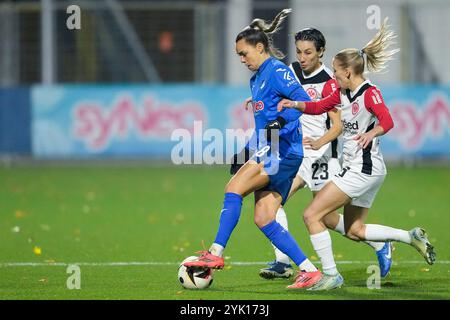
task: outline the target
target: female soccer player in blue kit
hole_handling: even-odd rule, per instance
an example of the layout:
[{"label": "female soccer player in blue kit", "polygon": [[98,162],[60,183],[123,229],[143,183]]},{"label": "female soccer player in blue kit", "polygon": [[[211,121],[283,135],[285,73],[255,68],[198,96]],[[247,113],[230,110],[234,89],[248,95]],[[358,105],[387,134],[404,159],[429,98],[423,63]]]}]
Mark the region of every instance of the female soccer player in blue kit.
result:
[{"label": "female soccer player in blue kit", "polygon": [[223,251],[240,217],[243,198],[254,191],[255,197],[254,219],[257,226],[276,247],[289,256],[300,269],[298,278],[302,280],[287,288],[300,288],[308,286],[322,277],[321,273],[307,258],[289,232],[274,219],[280,205],[286,202],[294,178],[302,162],[303,154],[299,120],[301,112],[293,109],[287,109],[277,113],[277,104],[284,98],[296,101],[310,101],[309,97],[288,67],[277,59],[283,58],[282,52],[273,47],[271,37],[291,10],[286,8],[278,14],[272,23],[268,24],[260,19],[256,19],[236,36],[236,52],[248,69],[255,72],[250,81],[255,121],[255,133],[246,148],[258,150],[237,172],[230,180],[226,187],[223,207],[220,218],[219,228],[214,242],[208,251],[202,251],[197,260],[185,263],[184,266],[192,266],[214,268],[224,268]]}]

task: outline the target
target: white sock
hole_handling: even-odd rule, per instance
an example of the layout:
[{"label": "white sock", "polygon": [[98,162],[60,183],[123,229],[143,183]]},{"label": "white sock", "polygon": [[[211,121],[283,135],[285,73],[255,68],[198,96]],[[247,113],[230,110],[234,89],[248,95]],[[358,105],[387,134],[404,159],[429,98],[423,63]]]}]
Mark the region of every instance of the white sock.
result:
[{"label": "white sock", "polygon": [[299,269],[303,271],[309,272],[313,272],[317,271],[317,268],[311,262],[309,259],[305,259],[299,266]]},{"label": "white sock", "polygon": [[339,221],[334,230],[335,231],[345,236],[345,229],[344,222],[344,218],[342,214],[339,214]]},{"label": "white sock", "polygon": [[324,231],[310,236],[311,241],[314,249],[321,260],[323,273],[329,275],[337,275],[338,273],[334,259],[332,249],[332,243],[330,235],[327,229]]},{"label": "white sock", "polygon": [[408,231],[403,230],[381,225],[371,224],[366,224],[365,236],[366,240],[375,241],[395,241],[402,242],[407,244],[411,244],[411,239]]},{"label": "white sock", "polygon": [[[344,218],[342,214],[339,214],[339,221],[335,228],[334,227],[334,231],[336,231],[344,236],[345,236],[345,229],[344,222]],[[370,246],[376,251],[378,251],[382,249],[384,245],[384,242],[380,242],[364,241],[364,242]]]},{"label": "white sock", "polygon": [[[277,212],[276,216],[276,220],[284,229],[288,230],[288,224],[286,214],[283,207],[280,207]],[[276,246],[272,244],[272,247],[273,245],[275,251],[276,261],[288,264],[290,263],[290,258],[285,254],[279,250]]]},{"label": "white sock", "polygon": [[224,247],[219,244],[215,243],[213,243],[210,248],[209,250],[213,255],[222,257],[224,249]]}]

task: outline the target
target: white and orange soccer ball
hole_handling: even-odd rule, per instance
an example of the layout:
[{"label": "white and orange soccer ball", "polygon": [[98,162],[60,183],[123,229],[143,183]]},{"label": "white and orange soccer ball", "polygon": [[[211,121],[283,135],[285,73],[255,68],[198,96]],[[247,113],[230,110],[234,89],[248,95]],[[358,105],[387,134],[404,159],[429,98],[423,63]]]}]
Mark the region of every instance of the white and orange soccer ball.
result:
[{"label": "white and orange soccer ball", "polygon": [[208,268],[196,267],[187,267],[182,264],[189,261],[195,260],[199,257],[194,256],[190,256],[183,260],[180,264],[178,271],[178,280],[183,287],[190,289],[206,289],[212,284],[213,280],[213,273],[212,269]]}]

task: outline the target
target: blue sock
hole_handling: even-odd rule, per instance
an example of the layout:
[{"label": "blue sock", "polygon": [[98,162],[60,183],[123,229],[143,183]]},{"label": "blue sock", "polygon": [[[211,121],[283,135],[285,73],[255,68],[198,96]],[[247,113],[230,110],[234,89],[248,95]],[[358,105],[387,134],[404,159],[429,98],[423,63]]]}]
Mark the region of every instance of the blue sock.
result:
[{"label": "blue sock", "polygon": [[221,246],[225,247],[233,231],[239,220],[240,216],[243,198],[241,195],[233,193],[225,193],[223,208],[221,212],[219,227],[214,243],[220,244]]},{"label": "blue sock", "polygon": [[268,224],[260,229],[273,244],[281,251],[290,257],[293,262],[298,266],[307,258],[304,254],[295,240],[286,229],[285,229],[275,220],[274,220]]}]

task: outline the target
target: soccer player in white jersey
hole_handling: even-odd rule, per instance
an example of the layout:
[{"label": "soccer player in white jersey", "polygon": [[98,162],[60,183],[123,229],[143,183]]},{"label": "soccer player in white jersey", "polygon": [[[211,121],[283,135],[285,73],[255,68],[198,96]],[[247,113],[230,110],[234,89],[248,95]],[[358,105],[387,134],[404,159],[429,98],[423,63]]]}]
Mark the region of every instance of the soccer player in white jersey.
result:
[{"label": "soccer player in white jersey", "polygon": [[[311,190],[314,197],[334,175],[340,172],[341,168],[338,157],[338,137],[342,131],[340,111],[335,108],[327,113],[319,115],[311,115],[303,114],[300,118],[303,136],[304,154],[303,161],[291,188],[289,196],[306,186]],[[331,71],[321,61],[325,50],[326,42],[324,35],[318,30],[313,28],[305,28],[295,34],[295,43],[298,62],[291,63],[290,67],[300,83],[313,101],[317,101],[329,95],[337,89],[337,84]],[[267,268],[261,269],[259,275],[265,279],[282,278],[289,278],[294,272],[288,256],[274,246],[276,260],[269,263]],[[390,243],[366,241],[376,252],[380,267],[380,274],[383,278],[388,274],[392,261]],[[343,215],[335,211],[324,217],[323,221],[327,228],[334,230],[345,236]],[[276,220],[287,230],[288,224],[286,214],[282,206],[277,211]]]},{"label": "soccer player in white jersey", "polygon": [[[386,18],[377,34],[362,50],[354,49],[343,49],[333,59],[334,74],[340,89],[321,101],[311,102],[292,101],[285,99],[279,102],[278,110],[285,108],[296,108],[307,114],[320,114],[340,105],[343,125],[343,167],[342,172],[334,176],[331,181],[319,192],[304,212],[304,221],[310,234],[312,244],[322,263],[323,275],[313,286],[309,286],[308,290],[327,290],[341,287],[344,282],[336,267],[333,255],[330,235],[323,221],[324,217],[339,208],[344,206],[344,225],[347,237],[357,241],[365,240],[382,242],[391,241],[403,242],[412,246],[423,256],[428,264],[434,264],[436,258],[434,250],[424,229],[417,227],[409,231],[403,230],[381,225],[365,224],[365,220],[376,195],[386,176],[386,168],[380,148],[379,136],[386,134],[393,126],[392,118],[384,102],[380,90],[363,77],[366,63],[369,71],[377,72],[386,68],[385,64],[398,50],[388,50],[395,35],[387,26]],[[300,283],[303,277],[298,277],[291,287],[305,287]]]}]

